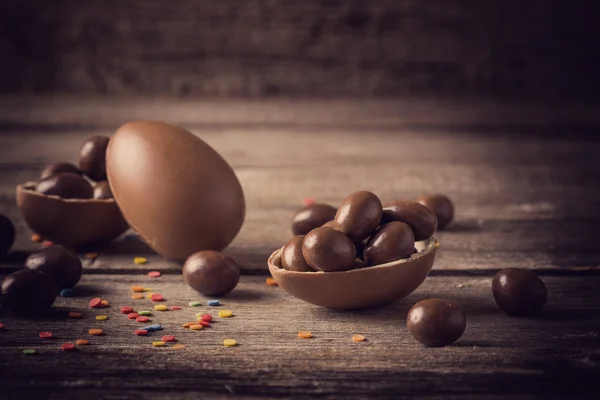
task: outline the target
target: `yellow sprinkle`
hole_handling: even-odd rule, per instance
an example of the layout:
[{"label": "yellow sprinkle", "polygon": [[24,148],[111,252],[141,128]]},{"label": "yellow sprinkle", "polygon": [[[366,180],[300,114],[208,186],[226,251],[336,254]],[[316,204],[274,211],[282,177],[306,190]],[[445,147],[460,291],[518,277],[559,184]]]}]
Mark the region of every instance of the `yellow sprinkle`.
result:
[{"label": "yellow sprinkle", "polygon": [[195,324],[188,327],[192,330],[202,330],[203,328],[203,326],[199,324]]},{"label": "yellow sprinkle", "polygon": [[438,247],[440,247],[440,243],[438,242],[436,242],[435,246]]},{"label": "yellow sprinkle", "polygon": [[132,299],[136,299],[137,300],[142,299],[145,297],[141,294],[137,293],[131,296]]},{"label": "yellow sprinkle", "polygon": [[146,292],[152,292],[152,289],[150,288],[144,288],[143,291]]},{"label": "yellow sprinkle", "polygon": [[110,305],[108,301],[106,300],[101,300],[101,305],[105,307],[109,306]]},{"label": "yellow sprinkle", "polygon": [[80,346],[85,345],[89,345],[89,341],[85,339],[80,339],[76,340],[76,345]]},{"label": "yellow sprinkle", "polygon": [[166,346],[166,343],[162,341],[154,341],[156,342],[152,342],[152,346],[157,347],[162,347]]},{"label": "yellow sprinkle", "polygon": [[219,317],[224,318],[228,318],[232,316],[233,315],[232,311],[228,310],[220,310],[218,313]]},{"label": "yellow sprinkle", "polygon": [[150,299],[152,298],[153,292],[152,294],[151,292],[147,294],[147,298]]},{"label": "yellow sprinkle", "polygon": [[105,315],[98,315],[97,317],[96,315],[96,320],[100,321],[104,321],[109,319],[109,317]]},{"label": "yellow sprinkle", "polygon": [[186,348],[186,346],[182,344],[176,344],[171,347],[174,349],[182,349]]},{"label": "yellow sprinkle", "polygon": [[168,307],[167,306],[163,304],[158,304],[160,305],[155,305],[154,308],[155,310],[160,311],[164,311],[168,310]]},{"label": "yellow sprinkle", "polygon": [[134,263],[138,265],[147,263],[147,259],[144,257],[135,257],[134,259]]},{"label": "yellow sprinkle", "polygon": [[86,252],[85,257],[89,259],[94,259],[98,258],[98,253],[87,253]]},{"label": "yellow sprinkle", "polygon": [[230,347],[235,346],[237,345],[237,341],[233,339],[228,339],[224,340],[224,346]]}]

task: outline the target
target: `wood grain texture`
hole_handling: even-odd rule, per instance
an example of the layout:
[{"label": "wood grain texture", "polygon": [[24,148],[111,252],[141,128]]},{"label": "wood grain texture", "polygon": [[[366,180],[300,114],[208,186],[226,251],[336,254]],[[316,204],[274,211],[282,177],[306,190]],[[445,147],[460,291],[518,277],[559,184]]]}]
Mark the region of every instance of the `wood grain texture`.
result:
[{"label": "wood grain texture", "polygon": [[301,2],[287,0],[209,1],[188,0],[172,3],[159,0],[105,1],[59,0],[51,4],[38,0],[7,0],[0,14],[0,48],[11,62],[0,64],[0,90],[7,92],[68,92],[114,94],[160,94],[174,96],[345,96],[385,96],[401,94],[470,94],[549,97],[576,96],[597,97],[598,86],[595,74],[598,49],[593,39],[599,32],[593,17],[598,11],[596,3],[579,1],[536,2],[472,2],[465,0],[423,2],[412,0],[376,0],[368,1],[308,0]]}]

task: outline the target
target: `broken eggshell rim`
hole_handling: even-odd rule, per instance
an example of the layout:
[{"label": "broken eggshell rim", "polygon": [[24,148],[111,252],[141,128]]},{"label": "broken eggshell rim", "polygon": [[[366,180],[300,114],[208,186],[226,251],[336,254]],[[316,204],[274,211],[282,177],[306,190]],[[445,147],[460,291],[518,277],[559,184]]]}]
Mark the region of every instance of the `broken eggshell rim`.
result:
[{"label": "broken eggshell rim", "polygon": [[67,203],[100,203],[113,204],[117,205],[117,201],[113,198],[109,199],[97,199],[93,198],[85,199],[66,199],[56,195],[48,195],[35,191],[35,187],[38,182],[32,181],[16,185],[18,190],[25,192],[29,195],[38,196],[38,197],[47,198]]}]

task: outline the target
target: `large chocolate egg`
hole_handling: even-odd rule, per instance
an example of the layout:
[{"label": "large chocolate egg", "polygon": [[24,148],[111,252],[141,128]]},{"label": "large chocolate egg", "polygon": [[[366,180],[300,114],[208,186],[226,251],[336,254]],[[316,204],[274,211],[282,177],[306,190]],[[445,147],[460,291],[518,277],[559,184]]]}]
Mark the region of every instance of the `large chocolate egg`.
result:
[{"label": "large chocolate egg", "polygon": [[145,240],[158,253],[170,259],[183,261],[193,253],[203,250],[220,251],[229,245],[241,228],[245,215],[245,203],[242,188],[233,170],[219,154],[203,141],[186,130],[160,122],[138,121],[122,125],[111,138],[106,156],[108,180],[114,196],[126,220]]}]

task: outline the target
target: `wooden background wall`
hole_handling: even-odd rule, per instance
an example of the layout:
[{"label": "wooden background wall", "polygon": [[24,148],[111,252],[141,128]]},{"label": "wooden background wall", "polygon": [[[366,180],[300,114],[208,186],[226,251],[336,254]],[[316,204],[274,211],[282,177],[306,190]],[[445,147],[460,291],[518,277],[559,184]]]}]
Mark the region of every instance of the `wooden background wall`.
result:
[{"label": "wooden background wall", "polygon": [[577,98],[597,97],[599,92],[600,24],[596,23],[600,9],[597,1],[559,0],[507,0],[503,1],[443,0],[121,0],[2,0],[0,7],[0,93],[52,92],[118,95],[158,95],[190,97],[339,96],[470,95],[496,97]]}]

